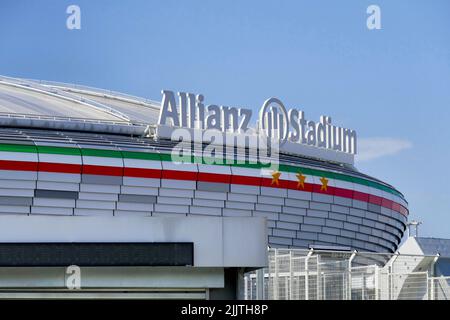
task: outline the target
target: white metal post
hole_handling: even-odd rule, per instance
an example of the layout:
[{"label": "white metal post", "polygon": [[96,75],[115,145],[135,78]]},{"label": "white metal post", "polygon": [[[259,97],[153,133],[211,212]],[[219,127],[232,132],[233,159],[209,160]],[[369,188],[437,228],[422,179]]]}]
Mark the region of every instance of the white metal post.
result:
[{"label": "white metal post", "polygon": [[248,277],[250,276],[244,275],[244,300],[249,300],[248,293],[248,282],[249,278]]},{"label": "white metal post", "polygon": [[344,273],[346,272],[342,273],[342,299],[346,299],[348,297],[348,293],[346,291],[348,290],[348,286],[345,285],[346,283],[345,279],[346,273]]},{"label": "white metal post", "polygon": [[311,248],[308,253],[305,259],[305,300],[309,300],[309,260],[313,253],[313,249]]},{"label": "white metal post", "polygon": [[378,265],[375,265],[374,274],[374,278],[375,298],[373,299],[378,300],[379,300],[379,269]]},{"label": "white metal post", "polygon": [[365,274],[366,273],[362,272],[362,300],[365,300],[365,291],[366,281]]},{"label": "white metal post", "polygon": [[285,284],[285,294],[286,300],[290,300],[289,293],[289,277],[286,277],[284,278],[285,282],[284,280]]},{"label": "white metal post", "polygon": [[352,276],[351,272],[352,268],[352,262],[355,257],[356,257],[357,251],[358,250],[354,250],[348,261],[348,287],[347,300],[351,300],[352,298]]},{"label": "white metal post", "polygon": [[288,300],[293,300],[293,252],[294,251],[290,250],[289,259],[289,268],[290,272],[289,283],[289,295]]},{"label": "white metal post", "polygon": [[[256,272],[256,299],[259,300],[263,300],[264,298],[264,284],[265,270],[263,269],[258,269]],[[269,277],[270,277],[270,273],[268,272]]]},{"label": "white metal post", "polygon": [[430,289],[429,299],[431,300],[435,300],[435,289],[434,278],[431,278],[429,279],[430,283],[430,287],[429,291]]},{"label": "white metal post", "polygon": [[321,289],[321,285],[320,264],[320,255],[318,255],[316,256],[317,262],[317,269],[316,290],[317,300],[323,299],[322,298]]},{"label": "white metal post", "polygon": [[430,276],[434,277],[435,275],[435,265],[438,260],[440,256],[440,255],[438,252],[435,257],[432,262],[432,263],[430,267],[430,273],[429,271]]},{"label": "white metal post", "polygon": [[399,251],[395,252],[393,256],[388,263],[388,298],[389,300],[393,300],[394,282],[394,278],[393,274],[394,270],[393,265],[399,255]]},{"label": "white metal post", "polygon": [[274,259],[275,263],[274,278],[273,285],[274,283],[274,288],[273,292],[274,300],[278,300],[278,253],[278,249],[274,249]]},{"label": "white metal post", "polygon": [[430,292],[428,292],[428,298],[432,300],[434,300],[435,296],[434,287],[434,278],[433,278],[435,275],[435,265],[438,260],[441,254],[437,253],[431,264],[429,272],[430,277],[431,276],[427,282],[427,286],[429,281],[431,280],[431,284],[429,287]]}]

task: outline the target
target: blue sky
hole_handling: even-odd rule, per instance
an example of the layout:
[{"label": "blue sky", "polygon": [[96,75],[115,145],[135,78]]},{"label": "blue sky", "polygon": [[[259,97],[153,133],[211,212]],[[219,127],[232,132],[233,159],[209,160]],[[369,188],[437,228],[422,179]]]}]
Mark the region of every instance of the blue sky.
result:
[{"label": "blue sky", "polygon": [[[75,83],[116,90],[160,101],[160,89],[180,90],[204,94],[207,102],[258,109],[266,98],[276,96],[288,106],[304,110],[308,118],[317,120],[321,114],[331,115],[334,123],[357,130],[362,153],[357,163],[360,170],[390,183],[404,193],[410,203],[411,218],[423,221],[421,235],[450,238],[450,169],[450,1],[443,0],[351,1],[50,1],[33,1],[1,0],[0,7],[0,74]],[[66,25],[66,7],[72,3],[81,7],[81,30],[67,30]],[[381,30],[368,30],[366,26],[366,9],[371,3],[381,7]]]}]

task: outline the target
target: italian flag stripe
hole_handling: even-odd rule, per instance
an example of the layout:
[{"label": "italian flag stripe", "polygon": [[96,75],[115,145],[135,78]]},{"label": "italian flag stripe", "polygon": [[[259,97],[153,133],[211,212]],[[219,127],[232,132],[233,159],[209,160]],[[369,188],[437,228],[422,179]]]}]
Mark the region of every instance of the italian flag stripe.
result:
[{"label": "italian flag stripe", "polygon": [[100,175],[119,176],[123,176],[124,171],[122,167],[103,166],[97,165],[83,165],[82,168],[82,174]]},{"label": "italian flag stripe", "polygon": [[138,178],[146,178],[161,179],[162,174],[162,170],[158,169],[138,168],[123,167],[124,172],[123,176]]},{"label": "italian flag stripe", "polygon": [[77,164],[55,163],[43,162],[39,162],[38,165],[38,171],[45,172],[61,173],[80,174],[82,173],[82,166]]},{"label": "italian flag stripe", "polygon": [[38,163],[36,162],[18,161],[4,160],[0,160],[0,170],[24,171],[38,171]]},{"label": "italian flag stripe", "polygon": [[[69,155],[78,155],[81,153],[85,157],[95,157],[123,159],[136,159],[160,161],[163,163],[167,162],[171,162],[171,153],[165,153],[140,152],[130,151],[108,150],[85,148],[80,149],[68,147],[39,146],[37,151],[36,146],[30,145],[8,144],[0,144],[0,151],[6,152],[25,153],[37,153]],[[359,177],[336,172],[322,170],[313,168],[296,166],[292,165],[280,164],[279,171],[283,173],[298,173],[299,171],[308,176],[323,177],[339,181],[349,182],[358,185],[370,187],[387,192],[403,199],[403,195],[396,190],[386,185],[374,181]],[[260,164],[242,164],[238,163],[231,165],[231,168],[253,169],[258,170],[265,167]],[[214,166],[230,166],[229,164],[214,164]],[[253,174],[253,181],[257,180]],[[234,181],[243,181],[239,178]],[[205,159],[199,161],[205,163]],[[264,180],[264,184],[267,184],[267,180]],[[194,162],[193,156],[191,161]]]},{"label": "italian flag stripe", "polygon": [[362,201],[374,204],[388,208],[405,215],[409,213],[405,206],[386,198],[371,194],[353,190],[336,187],[328,185],[326,189],[322,188],[322,184],[318,183],[316,176],[313,183],[304,183],[303,189],[296,181],[283,179],[279,179],[277,184],[272,178],[261,177],[260,174],[251,176],[235,174],[230,175],[191,171],[173,170],[164,170],[141,168],[129,168],[94,165],[85,165],[67,164],[43,162],[33,162],[0,160],[0,170],[40,171],[64,173],[80,173],[100,175],[137,177],[146,178],[156,178],[180,180],[200,181],[222,183],[232,183],[257,186],[271,187],[304,191],[338,196]]}]

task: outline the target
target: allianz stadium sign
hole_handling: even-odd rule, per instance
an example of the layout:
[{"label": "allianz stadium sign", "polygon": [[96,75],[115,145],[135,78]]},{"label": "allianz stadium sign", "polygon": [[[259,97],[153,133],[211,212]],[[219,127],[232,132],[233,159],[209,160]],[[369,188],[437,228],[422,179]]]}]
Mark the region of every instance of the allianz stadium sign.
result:
[{"label": "allianz stadium sign", "polygon": [[243,135],[254,134],[263,135],[273,140],[277,140],[281,146],[287,142],[317,148],[326,149],[353,155],[357,153],[357,131],[333,125],[330,116],[321,116],[318,122],[306,119],[304,112],[294,108],[287,110],[282,102],[276,98],[267,99],[263,104],[258,115],[256,130],[249,126],[252,121],[253,111],[249,109],[232,107],[214,104],[206,104],[203,95],[183,92],[175,93],[169,90],[162,90],[162,99],[158,125],[165,127],[176,127],[201,130],[212,130],[227,133]]}]

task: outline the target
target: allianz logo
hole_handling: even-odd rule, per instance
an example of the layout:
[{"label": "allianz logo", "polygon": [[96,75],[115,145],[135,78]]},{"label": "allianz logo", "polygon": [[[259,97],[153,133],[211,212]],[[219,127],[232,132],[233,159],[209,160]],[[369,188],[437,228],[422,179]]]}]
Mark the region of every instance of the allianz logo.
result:
[{"label": "allianz logo", "polygon": [[253,113],[252,109],[232,107],[214,104],[205,104],[204,95],[184,92],[175,92],[168,90],[161,90],[162,98],[158,124],[160,125],[194,129],[211,130],[227,133],[248,134],[258,134],[278,141],[280,146],[287,142],[298,143],[315,147],[322,148],[353,154],[357,153],[357,134],[355,130],[345,128],[333,125],[330,116],[321,116],[318,122],[306,119],[304,112],[294,108],[287,110],[281,100],[274,98],[270,98],[265,101],[260,109],[256,129],[249,127]]}]

